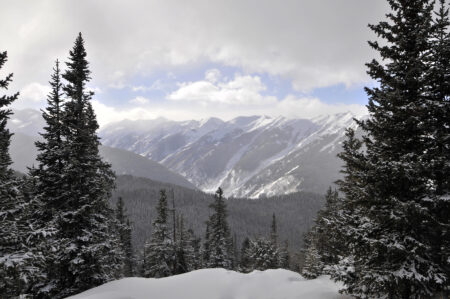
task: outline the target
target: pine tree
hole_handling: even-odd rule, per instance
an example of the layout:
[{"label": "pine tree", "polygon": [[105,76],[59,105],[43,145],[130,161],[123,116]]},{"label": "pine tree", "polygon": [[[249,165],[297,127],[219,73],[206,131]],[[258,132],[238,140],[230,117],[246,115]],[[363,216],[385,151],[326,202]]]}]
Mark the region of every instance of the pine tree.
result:
[{"label": "pine tree", "polygon": [[172,271],[174,259],[173,250],[173,242],[169,235],[168,222],[168,211],[166,191],[161,189],[159,202],[157,208],[157,217],[153,222],[153,229],[151,241],[145,245],[144,256],[145,261],[143,266],[144,270],[144,277],[151,277],[160,278],[172,275]]},{"label": "pine tree", "polygon": [[63,166],[62,147],[62,129],[61,125],[62,111],[62,85],[59,64],[57,59],[51,78],[50,85],[52,89],[47,98],[47,108],[42,114],[47,126],[43,128],[45,133],[41,133],[43,140],[35,143],[38,150],[38,154],[36,159],[38,163],[38,168],[30,168],[29,173],[30,177],[29,181],[33,183],[29,204],[32,210],[30,216],[34,220],[33,227],[34,233],[32,238],[27,238],[34,241],[34,246],[32,246],[37,255],[43,255],[43,261],[41,261],[41,270],[45,275],[45,279],[34,285],[33,291],[36,296],[45,298],[52,297],[53,292],[56,292],[57,280],[52,274],[58,271],[58,261],[55,254],[58,250],[58,244],[54,238],[57,232],[55,212],[62,205],[60,187],[60,180],[62,173]]},{"label": "pine tree", "polygon": [[265,238],[258,238],[255,240],[250,242],[250,246],[248,252],[248,254],[251,266],[251,270],[259,270],[263,271],[269,269],[275,269],[279,267],[279,255],[278,248],[273,244],[272,240]]},{"label": "pine tree", "polygon": [[113,229],[114,216],[108,202],[114,183],[114,175],[109,165],[101,160],[98,150],[100,143],[96,132],[98,125],[90,102],[94,92],[86,91],[86,84],[91,79],[83,39],[80,32],[70,53],[67,68],[62,77],[67,81],[63,88],[66,99],[61,125],[63,167],[58,184],[60,195],[58,201],[59,205],[53,216],[58,232],[56,236],[58,269],[53,275],[60,293],[53,295],[57,298],[77,293],[101,284],[115,278],[121,268],[119,243],[115,236]]},{"label": "pine tree", "polygon": [[129,277],[133,276],[134,270],[133,272],[134,261],[132,243],[131,227],[130,222],[126,214],[126,208],[124,207],[124,203],[122,197],[119,197],[116,207],[116,218],[118,225],[118,231],[122,252],[124,253],[123,260],[124,267],[122,271],[124,277]]},{"label": "pine tree", "polygon": [[241,247],[240,264],[240,271],[246,273],[251,271],[252,269],[251,261],[250,256],[250,240],[248,237],[244,239],[244,240]]},{"label": "pine tree", "polygon": [[[373,41],[369,43],[381,56],[383,63],[373,60],[367,64],[370,76],[380,84],[375,88],[365,88],[369,96],[368,110],[370,115],[368,119],[358,122],[364,133],[363,140],[365,148],[364,158],[360,160],[356,154],[355,163],[364,167],[363,176],[359,171],[354,178],[357,183],[353,187],[348,183],[350,190],[341,190],[356,198],[346,198],[344,205],[353,211],[347,232],[350,255],[342,259],[351,262],[351,272],[339,274],[338,278],[345,282],[348,293],[363,298],[385,297],[392,298],[415,298],[431,296],[446,284],[447,277],[441,264],[437,263],[433,255],[435,226],[434,200],[430,196],[430,179],[433,180],[427,160],[427,153],[429,146],[430,123],[428,113],[430,109],[429,98],[431,82],[428,75],[430,71],[430,61],[433,46],[430,41],[434,30],[432,22],[433,1],[411,1],[389,0],[392,12],[386,15],[390,22],[383,21],[376,25],[369,25],[372,30],[386,41],[383,45]],[[441,118],[433,112],[432,117]]]},{"label": "pine tree", "polygon": [[[27,247],[24,242],[28,233],[27,224],[28,226],[27,204],[25,198],[21,194],[18,181],[14,176],[13,172],[10,168],[11,162],[9,151],[10,139],[12,135],[6,127],[9,116],[13,113],[7,107],[18,98],[18,93],[9,96],[5,95],[0,96],[0,228],[0,278],[0,293],[7,297],[15,297],[26,293],[28,288],[28,267],[30,264],[30,258]],[[0,89],[7,89],[9,84],[12,80],[13,74],[9,74],[5,79],[0,79]],[[7,61],[7,52],[0,52],[0,70]]]},{"label": "pine tree", "polygon": [[208,255],[206,262],[206,267],[213,268],[219,267],[227,269],[231,269],[233,264],[232,257],[232,245],[229,226],[226,219],[227,217],[226,203],[223,197],[223,190],[219,187],[215,194],[215,201],[209,206],[213,209],[213,213],[209,218],[208,222],[209,226],[209,235],[207,240],[204,241],[208,244]]},{"label": "pine tree", "polygon": [[277,225],[275,213],[273,213],[272,218],[271,230],[270,239],[274,246],[277,246],[277,240],[278,236],[277,231]]},{"label": "pine tree", "polygon": [[188,243],[189,245],[192,249],[192,260],[188,261],[188,267],[190,271],[200,269],[202,268],[202,264],[201,245],[201,238],[195,236],[194,232],[192,229],[188,229],[187,233],[188,237]]},{"label": "pine tree", "polygon": [[321,259],[319,252],[316,247],[317,241],[313,237],[309,239],[309,243],[305,252],[304,264],[301,273],[305,278],[312,279],[316,278],[322,274],[323,272],[324,265]]},{"label": "pine tree", "polygon": [[434,23],[434,29],[431,41],[433,46],[430,61],[430,68],[428,80],[430,81],[427,115],[425,120],[427,123],[427,134],[424,135],[426,139],[427,147],[424,157],[429,172],[428,191],[428,196],[433,202],[432,208],[435,222],[433,224],[434,230],[433,243],[434,261],[443,267],[443,270],[446,274],[447,285],[450,284],[450,224],[448,214],[450,210],[450,164],[447,162],[450,161],[450,35],[448,31],[450,24],[448,3],[444,0],[439,0],[439,6]]},{"label": "pine tree", "polygon": [[284,246],[279,247],[278,252],[278,264],[279,268],[288,269],[290,269],[290,262],[289,249],[289,245],[287,240],[286,239],[283,245]]}]

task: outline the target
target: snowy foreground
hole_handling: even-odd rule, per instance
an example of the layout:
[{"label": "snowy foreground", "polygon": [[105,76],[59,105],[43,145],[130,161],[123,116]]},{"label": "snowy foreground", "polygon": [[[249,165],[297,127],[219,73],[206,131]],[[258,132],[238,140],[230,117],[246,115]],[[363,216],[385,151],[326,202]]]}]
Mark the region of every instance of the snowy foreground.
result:
[{"label": "snowy foreground", "polygon": [[72,297],[70,299],[146,299],[150,298],[161,299],[275,299],[328,299],[349,298],[338,293],[339,286],[327,277],[323,276],[313,280],[307,280],[297,273],[282,269],[262,271],[255,271],[249,274],[244,274],[222,269],[203,269],[184,274],[161,279],[127,278],[107,283]]}]

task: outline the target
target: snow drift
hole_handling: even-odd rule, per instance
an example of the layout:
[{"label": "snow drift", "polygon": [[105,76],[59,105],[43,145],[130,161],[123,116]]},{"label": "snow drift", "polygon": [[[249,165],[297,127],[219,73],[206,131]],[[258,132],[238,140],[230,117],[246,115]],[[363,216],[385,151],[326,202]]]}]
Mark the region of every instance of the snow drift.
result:
[{"label": "snow drift", "polygon": [[113,281],[71,297],[71,299],[140,299],[154,298],[159,299],[286,299],[330,299],[349,298],[338,293],[340,286],[332,281],[326,275],[313,280],[307,280],[297,273],[291,271],[279,269],[275,270],[257,271],[247,274],[221,269],[203,269],[184,274],[161,279],[129,278]]}]

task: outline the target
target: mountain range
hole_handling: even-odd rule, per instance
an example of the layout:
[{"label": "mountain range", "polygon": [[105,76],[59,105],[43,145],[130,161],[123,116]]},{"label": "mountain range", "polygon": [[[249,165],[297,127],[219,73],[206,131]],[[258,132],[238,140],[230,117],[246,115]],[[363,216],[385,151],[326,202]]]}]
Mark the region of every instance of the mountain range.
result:
[{"label": "mountain range", "polygon": [[[198,189],[191,183],[182,176],[171,171],[164,166],[140,155],[127,151],[105,146],[101,146],[99,150],[104,160],[111,164],[113,169],[117,175],[132,175],[137,177],[141,177],[172,184],[192,189]],[[12,167],[13,169],[22,173],[28,173],[27,168],[36,165],[37,150],[34,143],[40,138],[38,133],[44,125],[44,121],[38,111],[27,109],[15,113],[8,125],[9,129],[14,133],[11,140],[10,151],[11,158],[13,162]]]},{"label": "mountain range", "polygon": [[[203,120],[175,121],[162,118],[150,120],[128,120],[112,123],[100,129],[99,133],[103,145],[101,153],[117,173],[145,177],[155,180],[179,185],[190,188],[198,188],[206,192],[214,192],[220,185],[227,196],[257,198],[303,191],[323,194],[334,181],[340,178],[341,161],[336,156],[340,151],[346,127],[356,127],[352,113],[333,114],[310,119],[290,119],[282,117],[255,116],[239,117],[228,121],[212,118]],[[39,111],[29,109],[15,111],[9,123],[10,130],[15,133],[11,148],[15,169],[21,171],[32,164],[36,153],[33,143],[44,124]]]},{"label": "mountain range", "polygon": [[100,134],[103,144],[137,153],[162,164],[171,170],[183,176],[200,189],[207,192],[212,192],[220,186],[228,196],[256,198],[300,191],[314,192],[323,194],[330,185],[340,177],[341,162],[336,156],[341,150],[341,145],[347,127],[356,127],[353,113],[344,113],[319,117],[311,120],[303,119],[289,119],[282,117],[275,118],[264,116],[239,117],[226,122],[213,117],[202,121],[174,121],[161,118],[153,120],[123,121],[110,124],[100,130]]}]

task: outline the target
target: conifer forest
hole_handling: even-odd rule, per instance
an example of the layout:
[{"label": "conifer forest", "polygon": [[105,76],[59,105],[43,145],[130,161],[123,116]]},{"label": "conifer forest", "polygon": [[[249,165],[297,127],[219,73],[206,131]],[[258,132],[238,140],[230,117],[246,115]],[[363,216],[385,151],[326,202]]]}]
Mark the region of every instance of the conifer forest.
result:
[{"label": "conifer forest", "polygon": [[[397,299],[450,298],[450,3],[446,0],[386,0],[382,17],[364,19],[371,40],[359,40],[369,51],[370,59],[359,65],[368,76],[359,89],[366,99],[363,114],[336,114],[327,118],[252,116],[264,113],[258,101],[269,103],[269,111],[293,99],[274,100],[272,71],[283,80],[295,71],[285,71],[289,64],[276,66],[278,51],[268,37],[242,68],[244,73],[229,71],[243,61],[245,55],[226,58],[257,37],[231,38],[229,48],[215,48],[215,39],[210,37],[211,49],[202,54],[215,68],[198,81],[187,75],[188,64],[202,65],[189,55],[201,48],[201,32],[188,38],[199,44],[174,50],[158,50],[158,45],[135,57],[125,58],[134,46],[111,44],[106,52],[82,29],[73,32],[74,44],[65,44],[67,51],[44,68],[28,70],[47,73],[46,98],[35,118],[17,116],[21,101],[29,96],[29,90],[16,87],[23,83],[14,52],[0,43],[0,298],[65,298],[80,294],[78,298],[126,298],[113,295],[114,283],[130,286],[140,281],[151,290],[153,281],[163,281],[176,290],[178,277],[194,277],[212,269],[221,269],[253,279],[261,275],[273,275],[269,281],[288,275],[286,282],[294,287],[325,281],[332,295],[319,295],[320,286],[307,295],[279,286],[276,298],[326,298]],[[114,59],[126,73],[126,59],[150,59],[154,54],[164,57],[152,64],[156,80],[152,87],[116,85],[109,92],[94,87],[108,77],[126,78],[102,66],[110,51],[124,50],[123,59]],[[219,115],[228,111],[228,96],[234,99],[229,112],[243,115],[226,121],[213,117],[200,121],[170,116],[173,107],[187,114],[211,107]],[[123,103],[108,109],[98,99],[121,97],[127,88],[135,93],[147,92],[147,98],[138,96],[128,102],[141,106],[128,109]],[[241,285],[219,298],[264,298],[265,283],[257,286],[262,293],[240,293],[249,282],[243,279]],[[335,77],[320,75],[321,90],[308,94],[309,86],[299,88],[306,98],[319,97],[327,92],[338,98],[338,91],[326,88],[326,79],[346,77],[343,72]],[[105,116],[144,114],[142,106],[148,108],[154,120],[122,118],[104,124]],[[277,35],[291,36],[278,28],[277,11],[262,22],[250,19],[245,26],[273,23]],[[164,59],[174,60],[181,71],[163,75]],[[31,137],[23,133],[27,126],[38,126],[37,135]],[[26,59],[48,61],[37,49]],[[130,80],[135,80],[148,67],[138,65]],[[214,294],[214,284],[209,285],[203,276],[205,294]],[[147,99],[160,94],[165,96],[166,105]],[[163,91],[169,80],[176,80],[175,90]],[[220,37],[227,29],[218,25],[211,28]],[[352,91],[341,78],[336,81],[350,95]],[[266,62],[271,65],[266,75],[251,75],[265,70]],[[197,9],[191,8],[179,15],[180,20]],[[286,11],[291,4],[274,1]],[[104,287],[106,295],[96,297],[95,292]],[[307,109],[305,99],[294,109]],[[253,114],[238,111],[247,107],[246,100]],[[346,0],[332,5],[346,5],[354,0]],[[289,87],[279,83],[277,93]],[[320,109],[332,109],[333,103],[328,103]],[[315,72],[311,69],[305,78],[313,77]],[[209,272],[212,278],[222,272]],[[173,298],[169,293],[158,298]]]}]

